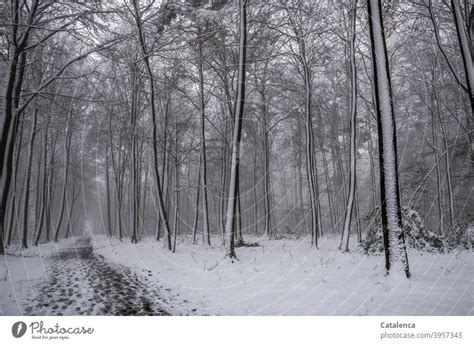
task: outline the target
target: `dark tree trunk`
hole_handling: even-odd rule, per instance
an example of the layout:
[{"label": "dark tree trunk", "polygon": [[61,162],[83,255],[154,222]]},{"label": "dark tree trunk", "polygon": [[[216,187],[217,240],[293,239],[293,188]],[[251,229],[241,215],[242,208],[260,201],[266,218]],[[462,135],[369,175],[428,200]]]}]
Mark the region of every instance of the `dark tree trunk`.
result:
[{"label": "dark tree trunk", "polygon": [[229,187],[228,201],[226,217],[226,241],[225,245],[226,249],[226,256],[232,259],[236,257],[235,253],[234,232],[236,221],[236,207],[238,195],[239,177],[239,166],[240,146],[242,134],[242,127],[244,111],[245,97],[246,69],[247,27],[247,0],[239,0],[240,23],[239,28],[240,33],[239,52],[238,88],[237,92],[237,96],[235,104],[236,108],[234,114],[234,119],[231,163],[231,167]]},{"label": "dark tree trunk", "polygon": [[375,95],[377,110],[380,173],[381,205],[382,224],[387,273],[396,272],[404,272],[408,279],[410,275],[404,237],[401,221],[401,212],[399,192],[397,151],[395,117],[392,99],[392,94],[388,58],[383,24],[381,4],[378,0],[367,0],[368,9],[372,59],[375,88]]}]

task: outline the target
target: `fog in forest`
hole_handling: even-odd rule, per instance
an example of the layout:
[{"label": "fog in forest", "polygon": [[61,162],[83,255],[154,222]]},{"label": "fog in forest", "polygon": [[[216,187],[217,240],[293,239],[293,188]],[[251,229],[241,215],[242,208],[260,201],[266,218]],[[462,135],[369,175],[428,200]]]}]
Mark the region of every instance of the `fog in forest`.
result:
[{"label": "fog in forest", "polygon": [[[473,315],[469,291],[474,225],[473,115],[474,105],[474,7],[469,1],[407,0],[281,0],[267,1],[245,0],[114,0],[90,1],[8,0],[0,3],[1,172],[0,203],[0,276],[5,277],[0,314],[65,315],[227,315],[363,315]],[[20,279],[25,269],[31,275],[28,289]],[[391,279],[398,284],[417,282],[397,290]],[[68,286],[72,286],[65,304],[62,299]],[[380,280],[385,288],[373,288]],[[49,297],[48,288],[59,292]],[[80,266],[79,276],[70,273]],[[351,280],[358,288],[350,291]]]}]

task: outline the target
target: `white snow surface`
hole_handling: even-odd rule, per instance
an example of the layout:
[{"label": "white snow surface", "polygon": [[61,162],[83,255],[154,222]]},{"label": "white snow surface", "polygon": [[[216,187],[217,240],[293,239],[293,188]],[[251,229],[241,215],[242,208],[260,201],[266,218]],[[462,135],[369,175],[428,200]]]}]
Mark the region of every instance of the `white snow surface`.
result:
[{"label": "white snow surface", "polygon": [[178,244],[176,253],[171,253],[163,249],[163,244],[151,238],[145,238],[136,244],[100,236],[94,236],[94,251],[112,263],[126,266],[139,275],[146,275],[154,284],[179,296],[176,308],[193,308],[193,314],[206,315],[473,315],[473,282],[474,262],[471,251],[454,252],[449,254],[434,254],[409,252],[409,260],[412,277],[409,281],[401,274],[385,275],[384,256],[367,256],[355,250],[342,254],[337,248],[341,235],[321,238],[318,249],[310,247],[308,238],[297,240],[264,240],[260,238],[245,237],[247,242],[258,242],[260,246],[235,248],[239,260],[232,262],[225,257],[220,238],[212,238],[213,247],[209,248],[199,245],[192,245],[189,240],[181,239]]},{"label": "white snow surface", "polygon": [[[353,247],[351,253],[342,253],[337,249],[341,235],[320,238],[319,249],[310,247],[308,238],[297,240],[265,240],[261,238],[245,237],[247,242],[257,242],[261,246],[235,248],[238,260],[233,262],[223,256],[225,252],[220,238],[212,238],[213,247],[191,244],[189,239],[179,239],[176,253],[171,253],[163,249],[163,243],[151,238],[144,238],[137,244],[97,235],[93,238],[94,252],[115,267],[128,268],[160,296],[173,305],[169,310],[177,314],[210,315],[473,315],[473,282],[474,262],[471,251],[462,251],[445,254],[432,254],[409,251],[409,260],[412,277],[409,281],[402,274],[385,276],[384,255],[366,256]],[[20,315],[38,296],[40,289],[49,279],[54,258],[62,248],[74,248],[76,239],[68,239],[25,250],[11,249],[8,255],[0,256],[0,315]],[[356,239],[351,238],[352,245]]]},{"label": "white snow surface", "polygon": [[19,245],[12,246],[6,250],[7,255],[0,255],[0,315],[20,315],[24,313],[25,307],[31,299],[35,299],[38,292],[38,285],[48,280],[48,269],[50,265],[49,257],[56,255],[63,249],[74,247],[77,238],[72,237],[67,239],[61,239],[56,243],[52,242],[33,246],[27,249],[21,249]]}]

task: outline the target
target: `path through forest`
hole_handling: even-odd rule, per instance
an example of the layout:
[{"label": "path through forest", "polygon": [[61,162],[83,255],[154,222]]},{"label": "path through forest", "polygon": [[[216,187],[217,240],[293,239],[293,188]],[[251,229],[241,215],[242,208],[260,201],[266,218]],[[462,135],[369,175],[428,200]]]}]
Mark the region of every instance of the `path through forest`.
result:
[{"label": "path through forest", "polygon": [[127,268],[106,262],[103,257],[94,252],[90,237],[83,237],[76,241],[74,247],[64,249],[56,256],[51,257],[52,262],[48,270],[49,275],[48,279],[40,288],[38,293],[32,299],[25,312],[32,315],[170,315],[160,303],[161,299],[157,290],[150,287],[144,282]]}]

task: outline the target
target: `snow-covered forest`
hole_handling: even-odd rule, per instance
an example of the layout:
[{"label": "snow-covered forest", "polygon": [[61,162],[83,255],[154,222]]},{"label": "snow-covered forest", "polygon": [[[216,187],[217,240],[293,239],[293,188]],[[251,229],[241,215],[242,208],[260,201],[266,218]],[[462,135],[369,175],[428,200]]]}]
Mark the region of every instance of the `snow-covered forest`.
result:
[{"label": "snow-covered forest", "polygon": [[0,121],[0,314],[86,315],[267,314],[349,315],[400,314],[472,315],[474,220],[474,123],[474,7],[469,0],[157,0],[5,0],[0,2],[0,81],[2,114]]}]

